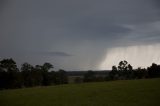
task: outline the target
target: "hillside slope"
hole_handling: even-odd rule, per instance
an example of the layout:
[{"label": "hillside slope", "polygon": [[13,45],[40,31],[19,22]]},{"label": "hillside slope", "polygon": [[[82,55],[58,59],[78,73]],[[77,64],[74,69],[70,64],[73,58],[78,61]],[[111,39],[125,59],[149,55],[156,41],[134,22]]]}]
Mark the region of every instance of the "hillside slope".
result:
[{"label": "hillside slope", "polygon": [[12,90],[8,90],[0,91],[0,106],[156,106],[160,105],[160,79],[146,79],[144,80],[135,80],[119,81],[103,82],[93,83],[75,84],[61,85],[57,86],[41,87],[29,88]]}]

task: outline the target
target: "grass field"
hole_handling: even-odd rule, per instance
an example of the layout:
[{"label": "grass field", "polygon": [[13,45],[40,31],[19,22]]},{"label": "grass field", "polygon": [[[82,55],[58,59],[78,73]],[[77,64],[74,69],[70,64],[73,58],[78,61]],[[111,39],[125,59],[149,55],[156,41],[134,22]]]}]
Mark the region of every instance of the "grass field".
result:
[{"label": "grass field", "polygon": [[61,85],[57,86],[41,87],[29,88],[12,90],[8,90],[0,91],[0,106],[160,106],[160,79],[149,79],[145,80],[135,80],[119,81],[103,82],[93,83],[75,84]]}]

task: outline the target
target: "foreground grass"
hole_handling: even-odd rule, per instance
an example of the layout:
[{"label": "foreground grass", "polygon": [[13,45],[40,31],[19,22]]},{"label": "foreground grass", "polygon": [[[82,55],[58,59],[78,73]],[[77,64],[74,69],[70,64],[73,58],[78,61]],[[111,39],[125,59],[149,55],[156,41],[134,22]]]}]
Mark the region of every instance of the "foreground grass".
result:
[{"label": "foreground grass", "polygon": [[148,79],[146,80],[138,80],[118,81],[104,82],[94,83],[76,84],[72,84],[56,86],[43,87],[29,88],[12,90],[8,90],[0,91],[0,106],[159,106],[160,104],[160,79]]}]

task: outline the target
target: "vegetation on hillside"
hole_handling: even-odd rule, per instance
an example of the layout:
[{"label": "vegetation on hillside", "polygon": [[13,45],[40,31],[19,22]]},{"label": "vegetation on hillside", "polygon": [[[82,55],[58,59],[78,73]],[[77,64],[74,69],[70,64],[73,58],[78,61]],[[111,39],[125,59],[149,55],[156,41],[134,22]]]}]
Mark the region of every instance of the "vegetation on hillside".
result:
[{"label": "vegetation on hillside", "polygon": [[[58,71],[53,71],[53,65],[49,63],[45,63],[42,65],[36,65],[34,66],[28,63],[26,63],[22,64],[20,69],[17,68],[16,62],[12,59],[4,59],[0,61],[0,89],[6,89],[21,88],[25,87],[42,86],[54,85],[61,84],[67,84],[68,82],[68,77],[67,72],[61,69]],[[117,67],[115,66],[112,67],[112,71],[109,72],[109,74],[101,76],[97,75],[94,71],[91,71],[91,70],[85,73],[83,77],[75,77],[74,83],[75,82],[76,83],[89,82],[102,81],[121,80],[149,78],[156,78],[160,77],[160,65],[158,65],[154,63],[149,67],[147,69],[143,68],[133,69],[131,65],[126,61],[120,61],[118,66]]]}]

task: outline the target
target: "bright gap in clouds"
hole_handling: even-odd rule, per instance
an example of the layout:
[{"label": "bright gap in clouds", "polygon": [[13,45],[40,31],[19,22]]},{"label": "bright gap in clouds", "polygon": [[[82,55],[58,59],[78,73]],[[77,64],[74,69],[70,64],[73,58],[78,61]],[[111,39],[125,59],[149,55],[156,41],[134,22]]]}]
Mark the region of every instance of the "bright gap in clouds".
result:
[{"label": "bright gap in clouds", "polygon": [[149,45],[135,46],[121,47],[113,48],[109,50],[108,51],[105,58],[103,62],[101,63],[99,68],[102,70],[108,69],[109,70],[111,69],[113,65],[116,65],[117,66],[119,62],[123,60],[127,60],[129,64],[130,64],[134,67],[133,68],[141,67],[144,68],[149,66],[153,63],[155,63],[160,64],[160,44],[152,44],[154,45]]}]

